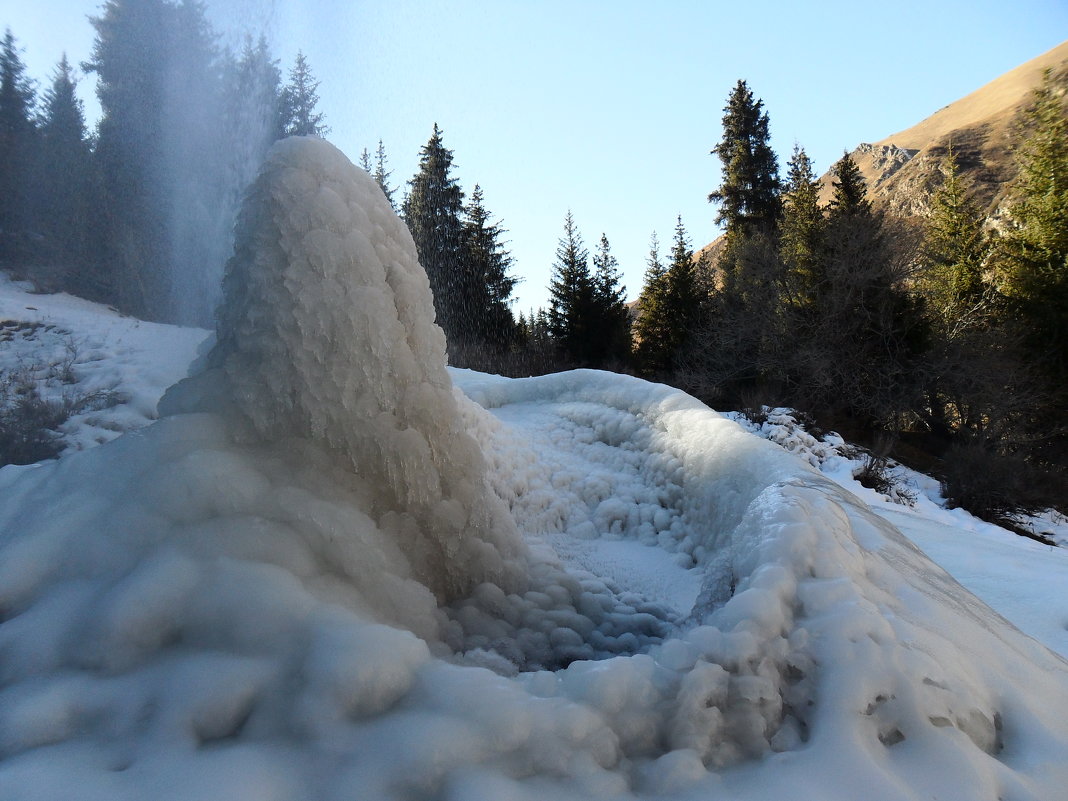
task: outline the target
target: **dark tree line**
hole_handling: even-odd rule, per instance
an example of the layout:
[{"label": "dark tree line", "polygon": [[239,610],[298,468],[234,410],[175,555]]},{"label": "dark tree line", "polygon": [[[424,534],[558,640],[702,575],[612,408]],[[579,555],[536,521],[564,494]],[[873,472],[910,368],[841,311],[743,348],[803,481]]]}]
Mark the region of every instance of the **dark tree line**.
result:
[{"label": "dark tree line", "polygon": [[1016,132],[1019,176],[1012,192],[1006,229],[996,235],[973,203],[952,151],[945,153],[942,184],[933,195],[931,217],[918,223],[889,217],[869,202],[862,174],[847,153],[831,169],[833,196],[826,208],[819,204],[819,181],[804,149],[795,148],[783,180],[770,141],[768,116],[745,82],[738,82],[724,110],[722,139],[713,150],[722,165],[722,185],[709,196],[725,229],[717,256],[698,265],[686,251],[680,224],[671,266],[662,265],[655,239],[635,324],[637,363],[647,375],[674,382],[718,405],[751,408],[764,404],[794,406],[860,440],[904,448],[919,443],[941,473],[952,500],[1001,520],[1012,511],[1063,502],[1068,450],[1068,126],[1064,104],[1048,76]]},{"label": "dark tree line", "polygon": [[328,132],[318,105],[317,83],[303,54],[299,53],[286,82],[264,39],[247,41],[238,52],[220,46],[201,3],[194,0],[108,0],[90,21],[96,32],[92,54],[81,70],[94,77],[102,115],[94,131],[87,128],[83,106],[76,93],[76,71],[64,55],[43,93],[27,75],[13,32],[5,32],[0,61],[0,264],[45,288],[67,290],[149,319],[210,325],[223,266],[229,254],[232,223],[243,190],[255,174],[270,144],[285,135],[321,135]]}]

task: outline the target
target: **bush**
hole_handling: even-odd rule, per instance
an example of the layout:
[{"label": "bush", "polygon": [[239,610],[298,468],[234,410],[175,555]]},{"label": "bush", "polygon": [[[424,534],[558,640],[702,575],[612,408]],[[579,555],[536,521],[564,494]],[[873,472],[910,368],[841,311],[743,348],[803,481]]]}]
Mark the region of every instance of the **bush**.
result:
[{"label": "bush", "polygon": [[981,519],[1019,532],[1016,516],[1036,513],[1057,506],[1065,497],[1065,479],[1021,457],[997,452],[980,439],[953,444],[946,454],[940,478],[943,493],[951,508],[962,508]]},{"label": "bush", "polygon": [[50,382],[73,383],[73,365],[78,356],[74,345],[70,344],[64,357],[51,363],[20,364],[14,367],[0,370],[0,467],[9,464],[29,464],[58,456],[64,447],[58,428],[74,415],[92,409],[106,408],[116,403],[118,397],[112,392],[85,393],[68,386],[56,397],[48,398],[42,389]]},{"label": "bush", "polygon": [[49,401],[42,397],[38,386],[33,380],[31,371],[23,369],[0,372],[0,466],[8,464],[28,464],[57,456],[62,449],[58,433],[54,430],[71,416],[64,403]]}]

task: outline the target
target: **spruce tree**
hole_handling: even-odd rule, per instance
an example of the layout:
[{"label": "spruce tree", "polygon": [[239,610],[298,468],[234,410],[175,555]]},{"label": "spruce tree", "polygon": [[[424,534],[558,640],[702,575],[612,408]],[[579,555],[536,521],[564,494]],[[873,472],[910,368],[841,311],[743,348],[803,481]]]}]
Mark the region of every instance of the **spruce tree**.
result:
[{"label": "spruce tree", "polygon": [[152,319],[209,325],[220,290],[222,269],[230,250],[235,197],[230,161],[233,141],[224,88],[225,63],[201,3],[160,0],[109,0],[91,21],[97,33],[90,62],[83,67],[95,73],[102,114],[94,154],[103,182],[103,209],[109,249],[104,259],[114,272],[115,303],[125,310]]},{"label": "spruce tree", "polygon": [[51,257],[63,272],[56,277],[63,289],[87,297],[106,298],[109,289],[98,272],[99,266],[93,259],[97,201],[91,150],[86,129],[83,105],[76,93],[76,81],[65,53],[56,69],[51,85],[44,92],[40,118],[40,155],[37,172],[43,210],[41,228],[48,242]]},{"label": "spruce tree", "polygon": [[943,182],[931,197],[931,210],[925,225],[922,258],[924,267],[923,286],[937,316],[943,319],[946,330],[977,322],[986,292],[983,274],[992,243],[984,230],[984,216],[976,203],[968,194],[955,153],[951,148],[943,159],[941,166]]},{"label": "spruce tree", "polygon": [[744,80],[737,83],[724,109],[722,139],[712,151],[722,163],[721,187],[709,195],[709,201],[719,205],[716,222],[725,226],[725,244],[716,265],[720,286],[710,302],[704,324],[702,361],[710,383],[728,395],[736,394],[743,385],[760,381],[760,364],[765,360],[764,345],[771,335],[765,320],[776,313],[782,269],[776,241],[781,210],[780,187],[777,158],[770,144],[769,117]]},{"label": "spruce tree", "polygon": [[866,195],[866,183],[856,163],[848,152],[844,152],[842,158],[833,166],[832,197],[829,206],[830,217],[839,218],[854,217],[859,218],[872,216],[872,206]]},{"label": "spruce tree", "polygon": [[670,340],[672,323],[668,303],[668,292],[667,271],[660,258],[658,237],[655,230],[651,237],[642,290],[639,296],[634,329],[636,341],[636,357],[640,368],[646,375],[657,376],[668,374],[672,366],[673,354]]},{"label": "spruce tree", "polygon": [[680,214],[677,219],[670,264],[665,275],[664,313],[666,317],[663,335],[664,339],[663,348],[668,359],[668,366],[677,366],[691,347],[702,308],[699,286],[693,252]]},{"label": "spruce tree", "polygon": [[865,181],[852,158],[847,153],[834,167],[833,197],[829,208],[826,239],[826,280],[820,284],[814,301],[815,325],[808,333],[808,344],[817,358],[809,367],[810,390],[823,408],[850,415],[871,430],[895,425],[900,413],[919,405],[916,367],[927,340],[920,309],[904,288],[904,265],[894,249],[894,239],[887,235],[884,217],[867,199]]},{"label": "spruce tree", "polygon": [[409,193],[403,205],[403,216],[415,243],[420,262],[427,273],[433,294],[437,321],[444,331],[450,346],[462,344],[465,335],[461,307],[464,288],[463,267],[465,256],[465,238],[463,218],[463,193],[453,174],[453,153],[443,145],[442,132],[435,122],[432,135],[420,153],[419,169],[409,182]]},{"label": "spruce tree", "polygon": [[627,362],[630,358],[631,342],[629,311],[625,299],[625,288],[621,283],[621,274],[618,268],[618,261],[611,252],[611,245],[603,232],[594,256],[592,278],[593,286],[592,331],[596,335],[591,345],[591,361],[602,366],[614,365]]},{"label": "spruce tree", "polygon": [[397,207],[394,198],[394,189],[390,187],[389,182],[392,172],[386,168],[387,161],[386,152],[382,141],[380,138],[376,152],[374,169],[372,174],[391,206],[395,211]]},{"label": "spruce tree", "polygon": [[819,204],[820,183],[811,161],[803,149],[796,145],[788,165],[788,172],[783,194],[783,213],[780,229],[780,252],[786,268],[787,299],[795,305],[811,303],[824,276],[822,264],[826,224],[823,212]]},{"label": "spruce tree", "polygon": [[35,155],[36,133],[33,118],[35,99],[34,84],[28,79],[14,35],[9,27],[0,46],[0,261],[27,261],[33,258],[30,233],[32,227],[30,186],[31,168]]},{"label": "spruce tree", "polygon": [[779,195],[780,184],[777,159],[770,145],[769,119],[761,100],[756,99],[745,81],[740,80],[729,96],[722,120],[724,136],[711,152],[721,160],[722,178],[720,187],[709,195],[709,201],[719,205],[716,222],[725,226],[728,236],[772,231],[777,224],[781,206]]},{"label": "spruce tree", "polygon": [[738,81],[724,109],[722,139],[711,152],[721,160],[721,186],[709,195],[709,201],[719,206],[716,222],[725,226],[723,247],[715,265],[718,285],[708,301],[699,336],[701,346],[693,351],[691,362],[702,376],[701,381],[721,394],[720,401],[736,402],[741,391],[760,383],[766,347],[772,335],[766,320],[777,313],[782,267],[777,244],[777,231],[781,213],[780,182],[777,158],[770,144],[769,118],[760,100],[755,97],[745,81]]},{"label": "spruce tree", "polygon": [[592,358],[590,351],[592,314],[594,287],[589,265],[589,254],[575,223],[572,213],[568,211],[565,220],[563,237],[559,240],[549,288],[550,294],[550,305],[547,315],[548,329],[555,343],[569,363],[579,366],[591,366]]},{"label": "spruce tree", "polygon": [[1006,368],[1006,362],[1013,360],[1014,338],[1008,330],[998,330],[996,310],[1003,304],[984,277],[992,242],[984,230],[984,215],[968,193],[955,153],[951,147],[941,161],[942,183],[931,197],[931,211],[925,222],[920,257],[922,271],[916,287],[921,294],[932,332],[931,346],[925,360],[924,391],[927,400],[918,414],[932,432],[945,439],[978,433],[993,416],[1005,421],[1012,416],[1009,407],[1019,407],[1018,390],[1007,377],[1015,371]]},{"label": "spruce tree", "polygon": [[1041,86],[1035,91],[1033,103],[1024,114],[1016,153],[1019,173],[1012,187],[1009,211],[1011,226],[999,244],[998,257],[1003,290],[1009,299],[1011,311],[1025,326],[1032,357],[1060,387],[1068,384],[1068,116],[1062,94],[1054,84],[1052,73],[1047,70]]},{"label": "spruce tree", "polygon": [[91,59],[82,68],[97,75],[96,91],[102,112],[94,154],[97,168],[102,177],[102,201],[107,249],[102,258],[109,265],[114,293],[110,301],[124,311],[146,318],[159,317],[167,292],[166,280],[171,264],[166,226],[165,189],[159,184],[164,137],[163,114],[171,25],[168,6],[161,0],[108,0],[91,22],[96,32]]},{"label": "spruce tree", "polygon": [[324,122],[325,114],[316,110],[319,103],[318,88],[321,82],[316,80],[305,56],[302,51],[298,51],[294,64],[288,75],[288,82],[282,91],[281,101],[282,107],[282,128],[285,136],[311,136],[322,137],[330,132],[330,128]]},{"label": "spruce tree", "polygon": [[508,274],[513,261],[502,240],[505,231],[499,223],[490,223],[491,216],[484,206],[482,188],[476,183],[469,202],[465,208],[464,233],[464,248],[460,286],[456,315],[463,340],[480,351],[487,367],[491,367],[493,356],[501,354],[513,344],[515,337],[515,325],[509,305],[516,279]]},{"label": "spruce tree", "polygon": [[268,148],[283,135],[281,96],[281,73],[278,60],[272,57],[266,38],[262,34],[254,44],[250,36],[246,38],[238,57],[229,54],[225,67],[225,102],[226,126],[230,133],[231,147],[234,155],[232,169],[239,171],[240,192],[254,178]]}]

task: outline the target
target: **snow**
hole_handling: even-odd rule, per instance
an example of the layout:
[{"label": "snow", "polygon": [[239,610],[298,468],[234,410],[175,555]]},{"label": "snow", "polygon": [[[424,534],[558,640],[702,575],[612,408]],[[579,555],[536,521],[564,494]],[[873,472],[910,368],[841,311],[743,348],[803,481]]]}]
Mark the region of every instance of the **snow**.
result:
[{"label": "snow", "polygon": [[32,295],[28,284],[13,281],[5,274],[0,272],[0,371],[31,370],[48,399],[60,400],[64,397],[95,397],[102,401],[71,417],[60,430],[64,449],[81,450],[113,439],[125,431],[138,428],[156,418],[156,404],[165,389],[183,377],[208,331],[160,325],[124,316],[111,309],[68,295]]},{"label": "snow", "polygon": [[[1046,646],[1065,652],[1061,551],[1002,535],[920,492],[911,509],[857,487],[841,452],[779,422],[783,448],[674,389],[608,373],[583,371],[519,380],[445,369],[443,344],[411,242],[372,182],[325,142],[291,139],[275,149],[245,208],[216,343],[159,405],[164,417],[94,448],[72,448],[58,461],[0,470],[0,797],[112,799],[588,799],[592,798],[1057,799],[1068,777],[1068,663]],[[27,296],[8,283],[0,295],[101,344],[98,372],[153,411],[152,386],[183,375],[204,332],[140,325],[71,299]],[[102,337],[114,331],[139,337],[136,349]]]}]

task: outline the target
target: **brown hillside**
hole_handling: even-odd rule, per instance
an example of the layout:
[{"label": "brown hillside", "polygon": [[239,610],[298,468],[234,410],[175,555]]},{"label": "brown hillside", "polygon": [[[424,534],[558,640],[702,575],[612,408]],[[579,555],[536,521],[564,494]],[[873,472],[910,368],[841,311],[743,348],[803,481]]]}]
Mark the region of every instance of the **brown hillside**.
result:
[{"label": "brown hillside", "polygon": [[[952,146],[967,180],[971,182],[975,196],[991,217],[996,219],[1005,196],[1006,186],[1016,174],[1010,147],[1014,122],[1018,114],[1031,100],[1033,90],[1039,86],[1045,69],[1052,69],[1055,82],[1068,88],[1068,41],[1042,55],[1008,72],[956,102],[950,104],[916,125],[872,144],[861,144],[852,154],[868,184],[869,197],[879,205],[904,216],[923,214],[928,210],[931,191],[941,183],[939,166],[947,150]],[[823,200],[830,198],[830,182],[825,174]]]},{"label": "brown hillside", "polygon": [[[1013,128],[1019,112],[1031,102],[1033,90],[1040,86],[1045,69],[1051,69],[1055,83],[1068,92],[1068,41],[999,77],[961,99],[944,107],[916,125],[874,143],[862,143],[851,153],[867,183],[869,197],[879,206],[905,217],[927,214],[931,193],[941,182],[940,164],[945,154],[952,147],[965,178],[971,185],[973,194],[996,226],[1008,187],[1016,172],[1011,150]],[[695,257],[714,262],[722,249],[722,236],[697,251]],[[827,204],[831,196],[829,172],[822,177],[821,203]]]}]

